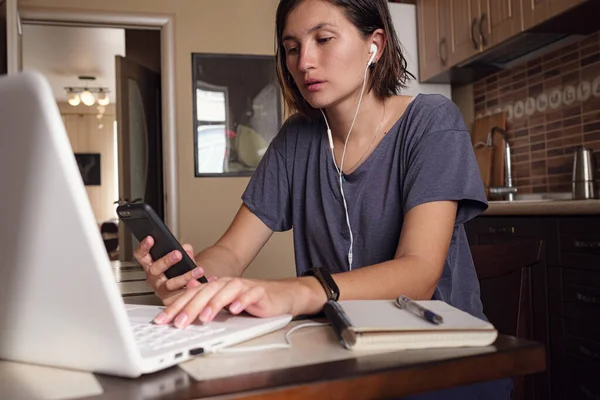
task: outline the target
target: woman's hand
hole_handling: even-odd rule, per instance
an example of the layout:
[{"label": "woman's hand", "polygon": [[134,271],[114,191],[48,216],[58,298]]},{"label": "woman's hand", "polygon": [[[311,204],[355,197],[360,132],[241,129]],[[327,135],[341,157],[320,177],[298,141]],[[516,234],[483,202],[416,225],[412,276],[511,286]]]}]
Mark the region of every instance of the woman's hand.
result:
[{"label": "woman's hand", "polygon": [[298,314],[300,310],[297,299],[309,294],[310,289],[297,280],[263,281],[238,278],[224,277],[202,285],[188,286],[184,293],[176,299],[158,315],[155,318],[154,322],[158,324],[167,324],[173,322],[177,328],[184,328],[198,319],[203,322],[209,322],[224,308],[234,315],[245,311],[257,317],[268,317],[286,314]]},{"label": "woman's hand", "polygon": [[[153,237],[147,236],[133,252],[134,257],[143,268],[147,277],[146,282],[153,288],[154,292],[161,300],[167,306],[177,299],[181,294],[185,292],[185,287],[192,288],[203,285],[196,280],[205,274],[204,268],[198,266],[194,269],[180,276],[169,279],[164,275],[164,271],[182,259],[182,254],[176,250],[155,261],[152,258],[149,252],[154,243]],[[194,259],[194,252],[192,246],[188,244],[181,245],[193,261]],[[208,280],[215,280],[215,277],[207,277]]]}]

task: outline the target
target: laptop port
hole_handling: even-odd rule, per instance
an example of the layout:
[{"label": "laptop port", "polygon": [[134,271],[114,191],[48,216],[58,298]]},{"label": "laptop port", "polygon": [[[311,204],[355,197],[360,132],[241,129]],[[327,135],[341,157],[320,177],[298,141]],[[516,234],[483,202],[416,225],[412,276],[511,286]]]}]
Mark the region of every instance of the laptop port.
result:
[{"label": "laptop port", "polygon": [[175,359],[179,358],[183,355],[182,352],[180,352],[174,355],[176,356],[174,357]]},{"label": "laptop port", "polygon": [[189,355],[192,356],[198,355],[204,353],[204,349],[202,348],[194,348],[196,349],[192,349],[189,351]]}]

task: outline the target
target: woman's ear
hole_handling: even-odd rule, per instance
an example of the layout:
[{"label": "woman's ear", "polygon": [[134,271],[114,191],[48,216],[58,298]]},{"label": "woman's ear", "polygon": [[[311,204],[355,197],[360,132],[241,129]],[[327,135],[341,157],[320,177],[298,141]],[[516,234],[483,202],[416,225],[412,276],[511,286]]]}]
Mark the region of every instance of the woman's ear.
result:
[{"label": "woman's ear", "polygon": [[371,34],[371,38],[370,43],[375,44],[377,47],[377,54],[376,54],[374,59],[374,63],[378,61],[383,53],[384,48],[386,43],[386,39],[384,30],[380,28],[376,30]]}]

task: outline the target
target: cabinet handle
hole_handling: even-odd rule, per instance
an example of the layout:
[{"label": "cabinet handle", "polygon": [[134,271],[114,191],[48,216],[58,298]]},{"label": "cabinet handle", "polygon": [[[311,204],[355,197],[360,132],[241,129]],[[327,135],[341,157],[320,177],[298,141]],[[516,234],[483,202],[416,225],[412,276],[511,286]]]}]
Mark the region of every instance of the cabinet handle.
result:
[{"label": "cabinet handle", "polygon": [[593,304],[600,304],[600,298],[599,298],[595,296],[586,295],[578,292],[577,291],[575,296],[577,300],[584,303]]},{"label": "cabinet handle", "polygon": [[575,242],[574,246],[577,248],[600,248],[600,242],[590,242],[575,240]]},{"label": "cabinet handle", "polygon": [[479,32],[481,39],[482,45],[483,47],[487,46],[487,41],[484,34],[483,29],[483,24],[486,19],[487,19],[487,15],[484,11],[479,22]]},{"label": "cabinet handle", "polygon": [[515,233],[515,229],[513,226],[507,227],[496,227],[490,226],[488,229],[489,233],[508,233],[513,234]]},{"label": "cabinet handle", "polygon": [[471,29],[471,37],[474,47],[475,51],[479,49],[479,44],[476,39],[477,35],[474,31],[474,30],[476,27],[478,22],[477,18],[474,18],[472,22]]},{"label": "cabinet handle", "polygon": [[[447,62],[447,49],[445,37],[440,39],[438,51],[438,55],[439,55],[442,66],[446,66]],[[444,49],[443,53],[442,49]]]},{"label": "cabinet handle", "polygon": [[583,355],[587,356],[596,360],[600,360],[600,354],[592,350],[591,350],[581,344],[578,346],[580,351]]}]

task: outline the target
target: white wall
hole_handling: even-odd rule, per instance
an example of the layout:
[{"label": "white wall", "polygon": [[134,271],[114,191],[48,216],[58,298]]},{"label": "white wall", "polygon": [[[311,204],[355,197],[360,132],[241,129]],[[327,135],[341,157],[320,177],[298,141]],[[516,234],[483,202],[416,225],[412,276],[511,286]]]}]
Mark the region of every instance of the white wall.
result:
[{"label": "white wall", "polygon": [[414,95],[421,93],[426,93],[441,94],[451,99],[451,84],[433,84],[419,83],[418,58],[417,19],[416,10],[416,6],[410,4],[388,3],[394,26],[401,44],[404,49],[404,55],[407,60],[407,69],[418,79],[410,81],[409,86],[403,94]]}]

